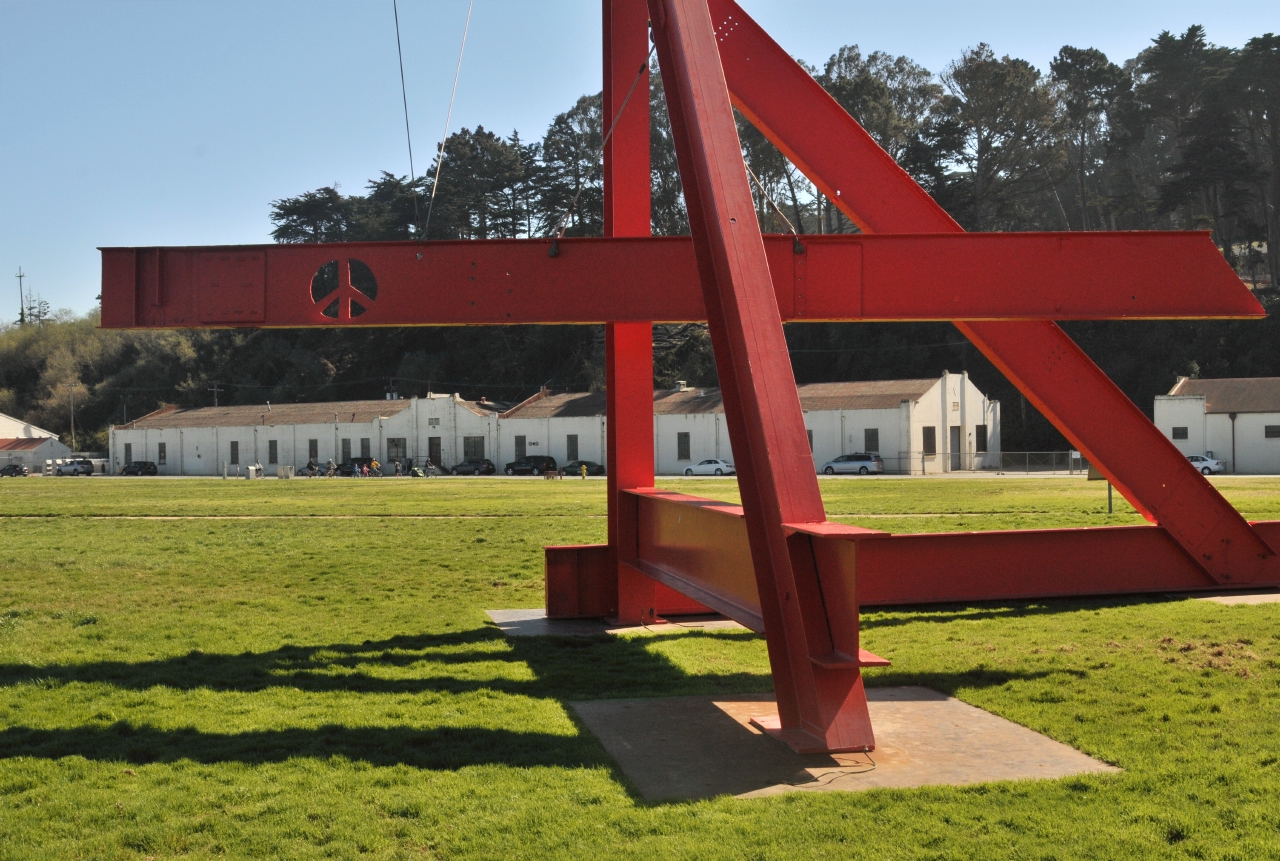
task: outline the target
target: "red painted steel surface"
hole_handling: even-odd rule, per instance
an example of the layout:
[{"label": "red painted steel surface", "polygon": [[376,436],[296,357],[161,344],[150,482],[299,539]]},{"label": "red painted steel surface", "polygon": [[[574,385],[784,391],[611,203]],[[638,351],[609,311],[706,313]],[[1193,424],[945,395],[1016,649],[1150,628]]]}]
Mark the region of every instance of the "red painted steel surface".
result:
[{"label": "red painted steel surface", "polygon": [[[1071,596],[1199,591],[1221,588],[1158,526],[1141,526],[897,535],[840,524],[787,524],[788,533],[808,535],[818,548],[856,546],[856,559],[840,557],[824,568],[848,579],[856,570],[858,603],[863,606],[897,606],[925,603],[1028,599]],[[747,527],[741,506],[661,490],[641,490],[633,492],[638,501],[643,536],[634,565],[664,583],[701,598],[712,608],[759,632],[762,622],[747,540]],[[1251,525],[1268,542],[1280,541],[1280,521],[1262,521]],[[1280,586],[1280,578],[1259,585]]]},{"label": "red painted steel surface", "polygon": [[[1203,569],[1221,583],[1273,579],[1280,568],[1280,558],[1056,324],[1049,321],[957,322],[957,326],[1139,510],[1165,528]],[[810,76],[731,0],[709,0],[711,12],[720,30],[720,51],[735,104],[865,231],[961,232],[961,228],[901,170]],[[1118,258],[1098,258],[1098,271],[1105,272]]]},{"label": "red painted steel surface", "polygon": [[[712,25],[704,0],[650,0],[651,23],[658,53],[730,437],[735,453],[751,552],[784,740],[795,749],[855,750],[875,747],[858,666],[818,666],[810,658],[848,646],[832,638],[848,630],[824,624],[821,587],[813,553],[788,536],[784,522],[822,522],[825,518],[772,283]],[[854,616],[852,652],[856,654],[856,605],[841,608]]]},{"label": "red painted steel surface", "polygon": [[[614,614],[620,623],[647,624],[656,622],[660,596],[657,584],[618,562],[618,547],[635,545],[635,521],[619,503],[620,489],[653,486],[652,317],[639,322],[622,322],[625,317],[612,317],[606,327],[607,453],[609,578],[616,579]],[[606,237],[648,237],[651,232],[651,204],[648,11],[645,0],[603,0],[603,34],[604,62],[603,114],[613,131],[604,147],[604,232]],[[620,292],[615,285],[605,293],[616,295]]]},{"label": "red painted steel surface", "polygon": [[[247,246],[233,248],[103,249],[103,324],[105,328],[219,326],[416,325],[686,321],[706,319],[691,241],[674,238],[561,240],[559,257],[550,258],[548,240],[481,240],[457,242]],[[1259,317],[1265,313],[1203,232],[892,235],[806,237],[799,255],[790,236],[764,237],[779,316],[785,320],[1113,319]],[[356,299],[368,309],[355,318],[323,316],[334,295],[313,302],[310,282],[320,266],[332,259],[363,261],[377,278],[377,300]]]}]

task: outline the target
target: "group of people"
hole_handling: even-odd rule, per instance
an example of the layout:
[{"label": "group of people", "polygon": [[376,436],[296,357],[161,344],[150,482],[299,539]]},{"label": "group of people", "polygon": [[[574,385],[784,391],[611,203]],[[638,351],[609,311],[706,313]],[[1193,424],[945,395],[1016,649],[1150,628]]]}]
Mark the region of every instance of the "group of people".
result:
[{"label": "group of people", "polygon": [[[395,477],[410,475],[416,477],[425,477],[433,474],[434,465],[428,457],[423,467],[413,467],[412,461],[396,460],[392,462]],[[340,475],[339,467],[331,457],[322,469],[315,459],[311,458],[304,469],[304,475],[311,477],[321,476],[334,477]],[[382,476],[381,464],[374,458],[363,463],[352,464],[351,477],[375,477]]]}]

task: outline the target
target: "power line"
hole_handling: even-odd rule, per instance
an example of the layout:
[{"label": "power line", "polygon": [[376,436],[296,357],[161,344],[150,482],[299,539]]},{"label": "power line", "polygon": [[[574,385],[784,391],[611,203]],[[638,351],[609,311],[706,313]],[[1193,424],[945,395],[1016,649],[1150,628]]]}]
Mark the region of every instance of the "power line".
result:
[{"label": "power line", "polygon": [[405,82],[399,23],[397,1],[393,0],[393,12],[395,20],[395,26],[401,85],[410,168],[410,188],[413,194],[415,225],[419,232],[420,238],[426,238],[422,233],[422,224],[419,213],[417,189],[415,185],[416,179],[411,140],[409,116],[407,105],[407,91]]},{"label": "power line", "polygon": [[430,222],[441,169],[444,157],[452,110],[454,103],[469,26],[474,0],[469,0],[468,10],[461,43],[444,130],[438,151],[436,172],[434,178],[423,237],[425,239]]}]

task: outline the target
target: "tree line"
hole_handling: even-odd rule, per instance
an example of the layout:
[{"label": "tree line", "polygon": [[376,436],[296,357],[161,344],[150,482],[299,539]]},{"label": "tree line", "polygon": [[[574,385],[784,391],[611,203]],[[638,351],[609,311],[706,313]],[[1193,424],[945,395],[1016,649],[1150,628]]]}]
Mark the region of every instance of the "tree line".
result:
[{"label": "tree line", "polygon": [[[1064,46],[1044,71],[978,44],[936,74],[907,58],[845,46],[809,73],[968,231],[1208,229],[1227,260],[1273,313],[1280,280],[1280,219],[1280,36],[1265,34],[1236,49],[1213,45],[1196,25],[1180,34],[1162,32],[1138,56],[1118,64],[1096,49]],[[446,391],[514,402],[545,385],[568,391],[603,387],[603,331],[593,326],[552,326],[136,333],[99,331],[93,318],[62,316],[0,332],[0,409],[63,432],[74,400],[78,425],[105,439],[106,426],[166,402],[209,405],[217,382],[223,402],[306,401]],[[277,242],[367,241],[597,235],[603,233],[602,142],[606,124],[599,94],[583,96],[532,142],[479,127],[450,134],[421,178],[383,172],[356,195],[329,186],[271,202],[270,217]],[[1060,449],[1063,439],[950,324],[827,324],[788,324],[787,336],[799,382],[927,376],[963,369],[1004,406],[1004,445],[1008,449]],[[1065,327],[1143,410],[1179,376],[1280,375],[1280,343],[1273,314],[1264,321],[1073,323]],[[740,120],[739,130],[761,227],[767,232],[854,233],[853,225],[752,126]],[[661,236],[689,232],[661,83],[655,68],[650,92],[653,232]],[[715,385],[715,365],[704,325],[655,326],[655,384]]]}]

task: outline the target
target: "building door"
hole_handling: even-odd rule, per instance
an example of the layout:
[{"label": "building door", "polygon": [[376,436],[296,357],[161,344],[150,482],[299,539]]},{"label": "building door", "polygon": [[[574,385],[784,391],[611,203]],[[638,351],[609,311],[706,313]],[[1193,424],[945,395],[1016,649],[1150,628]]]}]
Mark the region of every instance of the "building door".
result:
[{"label": "building door", "polygon": [[126,465],[132,462],[133,459],[132,454],[132,443],[124,443],[124,464]]},{"label": "building door", "polygon": [[436,466],[442,466],[441,437],[436,436],[428,438],[428,457],[431,463]]},{"label": "building door", "polygon": [[963,469],[962,463],[961,434],[962,427],[956,426],[952,426],[950,429],[950,450],[951,470],[956,471]]},{"label": "building door", "polygon": [[518,435],[514,437],[514,449],[515,459],[518,460],[526,456],[526,437],[522,435]]}]

